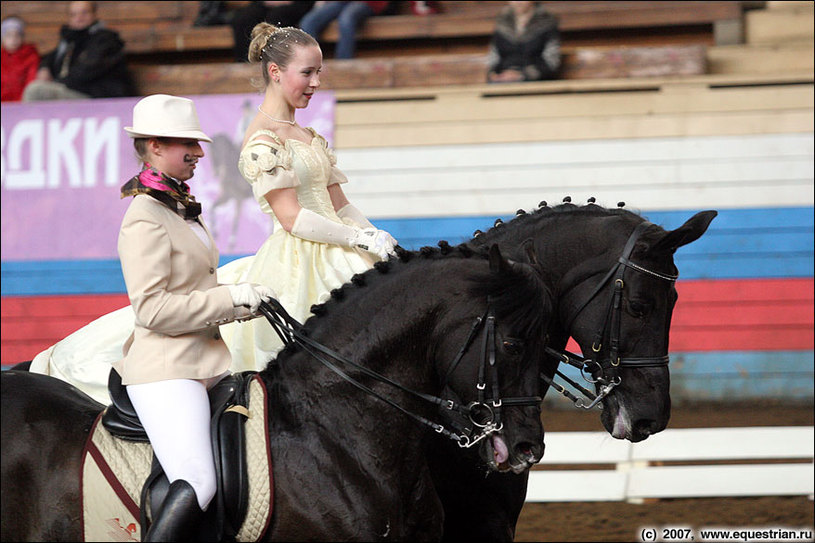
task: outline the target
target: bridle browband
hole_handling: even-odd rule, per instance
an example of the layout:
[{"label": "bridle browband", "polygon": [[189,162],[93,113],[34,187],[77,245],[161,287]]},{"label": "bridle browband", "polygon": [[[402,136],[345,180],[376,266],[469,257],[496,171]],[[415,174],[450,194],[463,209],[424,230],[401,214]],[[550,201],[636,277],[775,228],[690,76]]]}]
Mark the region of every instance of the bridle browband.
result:
[{"label": "bridle browband", "polygon": [[619,356],[623,293],[625,285],[624,276],[627,268],[673,283],[679,276],[649,270],[630,261],[630,257],[637,240],[653,223],[644,221],[637,225],[629,237],[617,262],[607,273],[569,319],[565,329],[568,333],[575,319],[609,282],[613,282],[613,291],[603,324],[595,334],[592,343],[592,357],[583,357],[564,350],[559,351],[546,346],[546,352],[548,356],[578,368],[586,381],[600,386],[599,392],[595,394],[570,379],[559,371],[555,373],[590,399],[589,405],[541,372],[541,378],[562,394],[574,402],[577,407],[590,409],[598,405],[622,381],[617,369],[621,367],[638,368],[667,366],[669,362],[669,355],[650,357],[623,357]]},{"label": "bridle browband", "polygon": [[[446,386],[448,379],[475,339],[480,328],[484,326],[484,336],[477,388],[479,400],[471,402],[465,406],[451,399],[431,395],[412,390],[341,355],[307,336],[301,324],[288,314],[276,299],[260,303],[259,310],[266,318],[285,345],[294,343],[342,378],[356,387],[394,407],[414,420],[455,441],[463,448],[468,448],[490,435],[503,429],[500,406],[520,406],[539,405],[542,400],[540,396],[513,398],[501,398],[498,383],[495,343],[495,319],[490,306],[483,317],[478,317],[472,327],[465,343],[450,366],[443,380],[442,389]],[[450,431],[442,425],[409,411],[392,400],[383,396],[345,372],[330,360],[354,367],[366,376],[400,390],[451,412],[456,412],[468,418],[472,425],[468,428],[450,421],[455,431]],[[484,379],[487,367],[491,368],[492,398],[485,398],[486,383]]]}]

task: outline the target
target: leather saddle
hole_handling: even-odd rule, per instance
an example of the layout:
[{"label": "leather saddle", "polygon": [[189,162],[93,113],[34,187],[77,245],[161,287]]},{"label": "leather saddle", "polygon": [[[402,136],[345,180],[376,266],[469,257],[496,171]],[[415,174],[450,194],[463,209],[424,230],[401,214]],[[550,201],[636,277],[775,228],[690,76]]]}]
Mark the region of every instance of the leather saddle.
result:
[{"label": "leather saddle", "polygon": [[[249,496],[244,422],[248,413],[249,385],[256,372],[248,371],[226,377],[209,390],[211,413],[211,434],[217,481],[217,493],[205,514],[205,518],[200,528],[201,541],[212,540],[234,540],[246,516]],[[112,435],[126,440],[150,442],[116,370],[112,369],[109,376],[108,386],[112,404],[108,406],[102,417],[102,424]],[[169,487],[169,482],[154,454],[151,472],[144,485],[141,496],[141,529],[146,532],[148,511],[153,519],[163,502]]]}]

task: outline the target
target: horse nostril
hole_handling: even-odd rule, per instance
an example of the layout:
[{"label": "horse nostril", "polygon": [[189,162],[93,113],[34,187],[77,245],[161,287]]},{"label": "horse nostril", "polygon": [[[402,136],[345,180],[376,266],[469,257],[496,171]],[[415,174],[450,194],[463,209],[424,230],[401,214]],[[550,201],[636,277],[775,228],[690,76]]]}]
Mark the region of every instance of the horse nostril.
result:
[{"label": "horse nostril", "polygon": [[543,448],[540,444],[536,444],[528,442],[521,442],[515,446],[515,453],[517,458],[525,460],[531,463],[539,462],[543,455]]},{"label": "horse nostril", "polygon": [[642,437],[645,438],[660,431],[659,425],[656,420],[644,419],[640,419],[635,423],[634,427],[634,431]]}]

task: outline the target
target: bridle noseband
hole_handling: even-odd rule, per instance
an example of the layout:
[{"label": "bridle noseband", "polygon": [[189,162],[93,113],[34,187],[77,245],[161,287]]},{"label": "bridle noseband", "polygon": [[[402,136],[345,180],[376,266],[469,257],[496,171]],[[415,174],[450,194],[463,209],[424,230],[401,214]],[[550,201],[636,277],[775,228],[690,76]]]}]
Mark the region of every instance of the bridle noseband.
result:
[{"label": "bridle noseband", "polygon": [[[449,366],[442,380],[442,391],[446,386],[449,379],[475,339],[483,325],[484,331],[478,376],[476,387],[478,399],[466,405],[467,414],[471,426],[466,429],[450,418],[449,424],[457,430],[466,440],[466,444],[458,443],[463,447],[469,447],[488,436],[503,429],[501,408],[505,406],[538,406],[543,399],[538,396],[501,398],[496,360],[495,326],[496,321],[490,304],[485,315],[476,318],[463,345]],[[491,398],[486,399],[486,372],[488,368],[490,372],[491,390]],[[476,428],[481,428],[474,438],[469,437]]]},{"label": "bridle noseband", "polygon": [[577,407],[590,409],[598,405],[622,381],[618,371],[620,367],[638,368],[667,366],[669,362],[669,355],[650,357],[623,357],[619,356],[623,293],[625,285],[624,276],[627,268],[656,278],[674,283],[679,276],[666,274],[650,270],[631,262],[630,257],[637,240],[652,223],[644,220],[637,225],[629,237],[617,262],[607,273],[569,320],[565,328],[568,333],[576,318],[609,282],[613,283],[612,295],[602,326],[595,334],[592,343],[592,357],[583,357],[567,351],[559,351],[546,346],[546,352],[550,357],[578,368],[586,381],[600,386],[600,390],[596,395],[567,377],[559,371],[555,372],[590,400],[589,405],[542,373],[541,378],[562,394],[574,402]]},{"label": "bridle noseband", "polygon": [[[520,406],[539,405],[543,399],[539,396],[514,398],[501,398],[498,382],[495,341],[495,318],[490,304],[485,315],[476,319],[464,344],[451,364],[443,380],[442,389],[446,386],[448,379],[475,339],[481,327],[485,327],[478,381],[476,385],[478,400],[465,405],[448,398],[443,398],[411,390],[382,375],[352,361],[307,336],[300,323],[290,316],[276,299],[260,303],[259,309],[286,346],[293,342],[335,373],[356,387],[396,408],[414,420],[455,441],[463,448],[469,448],[490,435],[503,429],[500,410],[502,406]],[[470,427],[462,426],[451,420],[450,424],[456,431],[450,431],[441,424],[433,422],[404,408],[392,400],[383,396],[337,367],[331,360],[354,367],[367,376],[452,412],[457,412],[470,420]],[[485,379],[487,367],[490,369],[492,386],[491,399],[485,398],[486,383]]]}]

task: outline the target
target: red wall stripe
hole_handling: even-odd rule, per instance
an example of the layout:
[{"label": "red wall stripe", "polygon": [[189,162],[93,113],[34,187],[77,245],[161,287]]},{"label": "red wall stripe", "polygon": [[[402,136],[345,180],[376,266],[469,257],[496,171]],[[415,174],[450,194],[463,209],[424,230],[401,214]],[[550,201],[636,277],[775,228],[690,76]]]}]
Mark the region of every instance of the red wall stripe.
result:
[{"label": "red wall stripe", "polygon": [[[673,316],[670,352],[705,351],[742,351],[813,350],[815,343],[815,303],[815,283],[812,278],[790,279],[717,280],[681,281],[677,284],[679,299]],[[128,297],[123,294],[108,295],[23,297],[3,297],[2,302],[2,366],[8,366],[31,358],[60,339],[98,317],[128,304]]]},{"label": "red wall stripe", "polygon": [[22,361],[30,360],[37,354],[71,333],[99,317],[129,304],[129,298],[124,294],[105,295],[16,297],[2,297],[0,326],[2,327],[0,346],[0,356],[4,367],[10,366]]},{"label": "red wall stripe", "polygon": [[678,282],[677,287],[679,296],[671,326],[671,352],[701,351],[757,351],[780,350],[812,350],[815,343],[814,290],[815,283],[812,278],[790,279],[712,280]]}]

